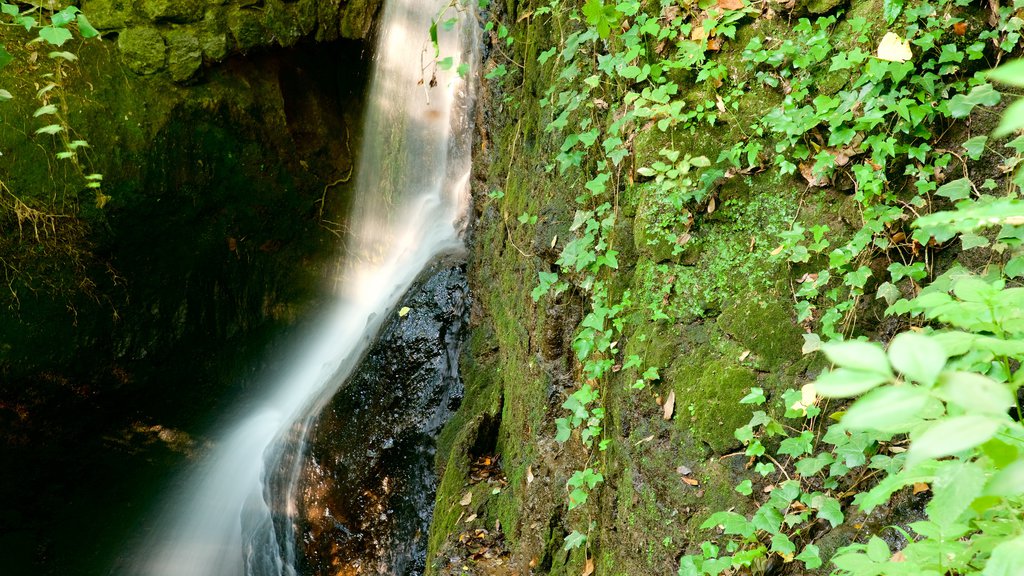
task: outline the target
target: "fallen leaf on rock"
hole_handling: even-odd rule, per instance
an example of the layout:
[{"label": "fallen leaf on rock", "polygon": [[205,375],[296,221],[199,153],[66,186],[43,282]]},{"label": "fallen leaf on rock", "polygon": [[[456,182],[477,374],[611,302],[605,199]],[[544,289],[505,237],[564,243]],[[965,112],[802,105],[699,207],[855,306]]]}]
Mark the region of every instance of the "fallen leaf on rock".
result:
[{"label": "fallen leaf on rock", "polygon": [[477,518],[477,514],[474,513],[467,517],[465,521],[466,523],[470,523],[476,519]]},{"label": "fallen leaf on rock", "polygon": [[472,500],[472,493],[473,492],[469,491],[463,497],[460,501],[460,505],[465,506],[467,506],[471,504]]},{"label": "fallen leaf on rock", "polygon": [[687,476],[683,476],[682,478],[681,476],[682,481],[688,485],[693,486],[698,486],[699,482],[695,479]]},{"label": "fallen leaf on rock", "polygon": [[917,482],[913,484],[913,494],[918,494],[923,492],[927,492],[930,488],[928,484],[924,482]]},{"label": "fallen leaf on rock", "polygon": [[890,559],[891,562],[905,562],[906,560],[905,556],[902,550],[899,550],[892,555]]},{"label": "fallen leaf on rock", "polygon": [[670,420],[673,416],[675,400],[675,395],[674,390],[669,392],[669,394],[663,405],[663,420]]},{"label": "fallen leaf on rock", "polygon": [[743,0],[718,0],[717,3],[718,7],[727,10],[739,10],[745,7]]},{"label": "fallen leaf on rock", "polygon": [[585,564],[584,569],[581,576],[590,576],[593,574],[595,566],[594,567],[594,562],[592,558],[587,558]]},{"label": "fallen leaf on rock", "polygon": [[399,311],[398,313],[399,317],[404,317],[408,315],[411,310],[409,307],[402,307]]},{"label": "fallen leaf on rock", "polygon": [[953,25],[953,29],[954,33],[959,36],[964,36],[967,31],[967,26],[966,22],[959,22]]},{"label": "fallen leaf on rock", "polygon": [[739,356],[738,361],[742,362],[744,360],[750,355],[751,351],[750,350],[746,350]]},{"label": "fallen leaf on rock", "polygon": [[877,57],[882,60],[897,62],[905,62],[909,60],[913,57],[909,41],[903,39],[893,32],[888,32],[883,37],[877,49]]},{"label": "fallen leaf on rock", "polygon": [[799,163],[799,171],[810,187],[824,187],[828,185],[830,181],[828,177],[816,173],[814,169],[814,163]]},{"label": "fallen leaf on rock", "polygon": [[533,482],[535,478],[532,472],[532,466],[528,466],[526,473],[526,477],[527,483],[528,485],[532,483]]}]

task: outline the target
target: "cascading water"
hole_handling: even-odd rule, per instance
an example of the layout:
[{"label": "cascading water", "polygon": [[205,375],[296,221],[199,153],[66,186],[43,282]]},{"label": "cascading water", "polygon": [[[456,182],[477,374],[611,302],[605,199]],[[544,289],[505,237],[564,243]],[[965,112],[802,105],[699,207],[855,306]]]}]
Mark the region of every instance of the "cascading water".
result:
[{"label": "cascading water", "polygon": [[[309,424],[356,366],[388,314],[424,267],[440,255],[461,250],[461,235],[468,201],[471,87],[452,72],[431,77],[433,47],[422,41],[443,4],[441,0],[386,0],[382,18],[355,188],[355,208],[349,220],[352,232],[335,303],[315,333],[310,335],[293,367],[263,401],[231,420],[216,447],[191,475],[152,538],[127,573],[142,576],[282,576],[296,574],[293,520],[296,510],[294,492]],[[475,22],[467,22],[439,37],[441,53],[472,61]]]}]

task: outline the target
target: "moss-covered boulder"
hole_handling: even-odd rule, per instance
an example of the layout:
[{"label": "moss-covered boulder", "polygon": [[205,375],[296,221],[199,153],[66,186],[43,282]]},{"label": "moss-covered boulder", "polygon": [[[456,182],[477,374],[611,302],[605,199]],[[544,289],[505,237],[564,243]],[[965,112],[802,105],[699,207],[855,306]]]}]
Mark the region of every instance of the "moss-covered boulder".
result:
[{"label": "moss-covered boulder", "polygon": [[202,19],[207,3],[203,0],[138,0],[137,7],[151,20],[159,22],[164,21],[178,23],[194,22]]},{"label": "moss-covered boulder", "polygon": [[166,40],[168,51],[168,71],[172,79],[177,82],[184,82],[193,78],[202,66],[203,60],[203,52],[199,39],[189,31],[181,29],[176,29],[168,32],[166,36]]},{"label": "moss-covered boulder", "polygon": [[118,37],[118,46],[121,52],[125,65],[135,73],[143,75],[153,74],[164,69],[166,65],[167,48],[164,38],[156,28],[148,27],[137,27],[124,30]]}]

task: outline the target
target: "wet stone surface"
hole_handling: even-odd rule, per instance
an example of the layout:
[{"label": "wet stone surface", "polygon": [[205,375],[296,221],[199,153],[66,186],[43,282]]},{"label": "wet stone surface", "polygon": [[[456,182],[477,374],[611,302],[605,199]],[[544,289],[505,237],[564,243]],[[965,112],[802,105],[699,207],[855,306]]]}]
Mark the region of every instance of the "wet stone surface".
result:
[{"label": "wet stone surface", "polygon": [[362,574],[422,574],[425,565],[426,539],[433,508],[436,480],[434,466],[435,436],[461,401],[462,389],[458,372],[458,358],[468,311],[468,287],[462,266],[442,265],[429,272],[408,293],[354,375],[322,413],[311,434],[298,492],[300,573],[309,575]]}]

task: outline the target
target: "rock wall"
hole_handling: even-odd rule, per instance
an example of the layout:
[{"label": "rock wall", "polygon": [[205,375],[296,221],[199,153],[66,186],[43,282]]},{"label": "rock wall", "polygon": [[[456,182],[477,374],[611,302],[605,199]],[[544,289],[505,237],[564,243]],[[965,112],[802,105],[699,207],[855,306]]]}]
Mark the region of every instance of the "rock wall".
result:
[{"label": "rock wall", "polygon": [[367,39],[383,0],[84,0],[82,7],[94,25],[109,36],[114,36],[128,68],[140,75],[163,73],[176,82],[191,82],[205,65],[222,61],[230,55],[264,48],[293,46],[304,39],[326,42],[341,39]]}]

